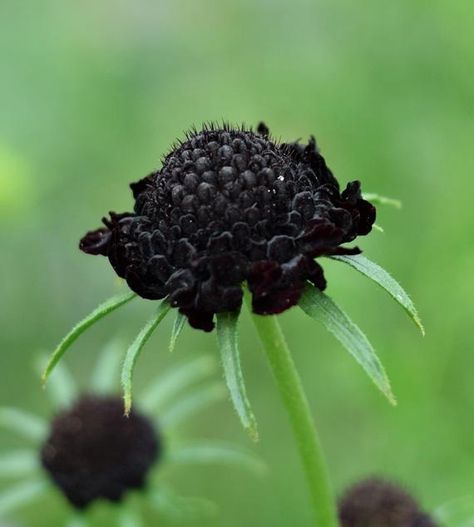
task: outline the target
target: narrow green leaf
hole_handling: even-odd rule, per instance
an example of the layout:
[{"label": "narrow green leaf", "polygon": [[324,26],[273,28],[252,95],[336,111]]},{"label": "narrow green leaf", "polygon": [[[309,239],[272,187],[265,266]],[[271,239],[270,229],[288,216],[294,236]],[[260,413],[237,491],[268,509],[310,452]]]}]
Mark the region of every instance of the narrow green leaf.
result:
[{"label": "narrow green leaf", "polygon": [[266,471],[266,466],[260,459],[251,452],[226,442],[203,440],[205,441],[194,441],[174,447],[167,453],[167,461],[171,463],[184,464],[219,464],[236,466],[246,468],[254,472],[261,474]]},{"label": "narrow green leaf", "polygon": [[126,352],[126,354],[122,369],[121,382],[124,393],[125,414],[129,415],[132,405],[132,380],[134,368],[138,358],[145,344],[149,339],[156,328],[168,312],[171,307],[166,299],[160,303],[156,312],[145,325]]},{"label": "narrow green leaf", "polygon": [[226,394],[226,390],[222,383],[218,382],[214,382],[205,385],[193,391],[178,401],[171,407],[161,415],[159,422],[163,428],[168,428],[175,426],[199,411],[224,398]]},{"label": "narrow green leaf", "polygon": [[364,275],[371,279],[380,286],[394,298],[404,309],[413,321],[418,327],[423,335],[426,333],[416,309],[411,299],[398,282],[386,271],[380,266],[362,255],[347,255],[345,256],[332,256],[331,259],[345,263],[352,267]]},{"label": "narrow green leaf", "polygon": [[26,481],[28,482],[23,482],[13,487],[10,487],[0,493],[0,517],[3,517],[18,508],[28,504],[39,497],[47,487],[47,483],[44,481]]},{"label": "narrow green leaf", "polygon": [[245,385],[240,363],[240,356],[238,346],[238,340],[237,325],[239,313],[217,313],[217,332],[218,342],[220,349],[225,378],[229,391],[232,402],[244,428],[253,440],[258,440],[257,423],[246,394]]},{"label": "narrow green leaf", "polygon": [[166,402],[192,384],[204,379],[216,371],[216,362],[210,356],[202,356],[186,362],[175,367],[162,375],[147,388],[140,398],[141,407],[147,412],[151,412],[158,408],[161,409]]},{"label": "narrow green leaf", "polygon": [[0,456],[0,478],[12,478],[34,473],[39,467],[38,459],[35,451],[31,450],[18,450],[5,453]]},{"label": "narrow green leaf", "polygon": [[177,312],[173,327],[169,345],[169,352],[173,352],[175,348],[177,340],[185,324],[186,320],[186,316],[178,311]]},{"label": "narrow green leaf", "polygon": [[83,332],[95,323],[118,308],[135,298],[136,294],[128,292],[122,295],[114,296],[100,305],[81,321],[75,325],[72,329],[63,339],[51,355],[48,363],[42,377],[44,384],[53,370],[68,349]]},{"label": "narrow green leaf", "polygon": [[474,524],[474,495],[466,495],[446,502],[433,511],[432,516],[437,521],[440,526],[459,527],[472,527]]},{"label": "narrow green leaf", "polygon": [[67,527],[88,527],[89,523],[84,514],[78,513],[77,513],[67,522]]},{"label": "narrow green leaf", "polygon": [[47,422],[33,414],[31,414],[19,409],[10,407],[0,407],[0,426],[10,429],[25,438],[37,442],[42,440],[46,437],[47,431]]},{"label": "narrow green leaf", "polygon": [[300,300],[299,305],[307,315],[320,322],[332,333],[363,368],[372,380],[392,404],[396,406],[396,400],[392,392],[389,380],[381,363],[370,343],[362,332],[332,299],[313,286],[308,284]]},{"label": "narrow green leaf", "polygon": [[122,359],[120,351],[123,349],[123,342],[118,339],[114,339],[106,345],[99,355],[91,378],[91,389],[93,393],[102,393],[106,394],[114,391],[120,369]]},{"label": "narrow green leaf", "polygon": [[402,203],[400,200],[387,197],[379,195],[375,193],[363,193],[363,198],[368,201],[374,204],[379,205],[386,205],[391,206],[398,209],[402,209]]},{"label": "narrow green leaf", "polygon": [[119,508],[117,516],[117,522],[119,527],[143,527],[144,523],[138,513],[129,506],[124,505]]},{"label": "narrow green leaf", "polygon": [[216,504],[203,498],[187,497],[182,497],[178,495],[172,490],[166,487],[161,484],[159,488],[150,493],[150,500],[155,509],[162,515],[175,522],[189,522],[201,517],[209,517],[214,516],[217,512],[217,508]]}]

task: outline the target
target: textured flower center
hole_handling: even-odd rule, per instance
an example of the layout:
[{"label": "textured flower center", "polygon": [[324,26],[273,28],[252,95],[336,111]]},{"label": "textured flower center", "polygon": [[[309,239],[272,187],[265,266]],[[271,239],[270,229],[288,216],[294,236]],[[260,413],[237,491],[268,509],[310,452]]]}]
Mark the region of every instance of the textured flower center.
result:
[{"label": "textured flower center", "polygon": [[214,313],[239,310],[242,300],[242,284],[247,281],[252,294],[254,311],[261,314],[278,313],[296,304],[308,279],[322,290],[326,285],[321,267],[313,260],[318,256],[349,252],[339,246],[369,232],[375,218],[375,208],[361,198],[359,182],[350,183],[343,193],[311,138],[308,145],[276,143],[270,139],[266,127],[260,124],[257,132],[241,129],[208,127],[188,134],[187,140],[178,144],[166,158],[161,169],[131,186],[135,200],[134,213],[112,214],[110,220],[105,220],[106,227],[89,233],[81,240],[81,248],[87,253],[107,255],[118,275],[126,279],[131,288],[145,298],[156,299],[168,296],[172,304],[187,315],[192,325],[207,330],[212,329]]},{"label": "textured flower center", "polygon": [[356,485],[348,491],[339,504],[339,516],[342,527],[437,527],[431,518],[420,510],[415,500],[405,491],[401,488],[385,481],[376,479],[370,479]]},{"label": "textured flower center", "polygon": [[70,409],[58,415],[52,422],[50,434],[41,451],[41,460],[44,467],[54,482],[73,505],[78,508],[84,508],[97,499],[119,501],[125,492],[131,489],[143,487],[150,467],[157,461],[161,448],[160,440],[150,421],[134,411],[128,418],[124,416],[122,399],[113,397],[96,397],[88,396],[82,398]]}]

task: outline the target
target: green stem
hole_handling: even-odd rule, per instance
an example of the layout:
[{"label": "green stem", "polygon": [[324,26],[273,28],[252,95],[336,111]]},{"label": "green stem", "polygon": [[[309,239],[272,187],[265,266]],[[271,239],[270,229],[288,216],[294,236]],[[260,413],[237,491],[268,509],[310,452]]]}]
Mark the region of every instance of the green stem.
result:
[{"label": "green stem", "polygon": [[335,504],[329,481],[320,441],[313,421],[308,402],[303,389],[302,384],[283,334],[275,316],[267,316],[251,315],[266,353],[289,417],[307,479],[316,518],[315,526],[322,527],[338,527],[338,523]]}]

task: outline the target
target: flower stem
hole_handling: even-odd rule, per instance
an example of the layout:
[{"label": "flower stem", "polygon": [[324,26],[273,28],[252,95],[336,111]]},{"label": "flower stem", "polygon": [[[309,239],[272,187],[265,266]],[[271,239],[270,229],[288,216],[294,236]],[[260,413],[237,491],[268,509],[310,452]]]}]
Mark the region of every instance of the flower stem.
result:
[{"label": "flower stem", "polygon": [[336,509],[319,438],[311,414],[308,402],[303,389],[302,384],[280,326],[275,316],[267,316],[251,315],[266,353],[284,403],[288,413],[306,476],[315,513],[316,527],[336,527],[340,524],[337,519]]}]

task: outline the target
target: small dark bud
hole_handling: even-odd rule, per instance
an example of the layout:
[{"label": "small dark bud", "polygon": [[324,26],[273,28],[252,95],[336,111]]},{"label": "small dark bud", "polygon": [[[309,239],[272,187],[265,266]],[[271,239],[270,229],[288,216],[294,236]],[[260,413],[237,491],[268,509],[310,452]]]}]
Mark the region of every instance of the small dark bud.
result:
[{"label": "small dark bud", "polygon": [[193,131],[165,157],[162,168],[131,186],[135,202],[134,213],[113,214],[101,229],[87,233],[79,245],[85,253],[106,255],[119,277],[125,278],[131,289],[144,298],[153,299],[169,298],[171,303],[186,315],[193,326],[208,331],[212,330],[215,313],[239,310],[242,302],[242,285],[247,282],[253,298],[253,311],[259,314],[278,314],[297,303],[308,280],[322,291],[326,285],[322,269],[315,260],[318,256],[360,252],[342,245],[370,232],[375,219],[375,208],[361,197],[360,182],[352,182],[341,192],[337,181],[327,166],[312,136],[307,145],[299,143],[280,144],[272,140],[267,125],[260,123],[255,131],[235,128],[207,126],[200,131]]},{"label": "small dark bud", "polygon": [[127,490],[144,488],[149,469],[157,461],[161,451],[161,442],[151,422],[146,418],[136,412],[132,412],[128,418],[124,416],[123,402],[120,398],[108,397],[84,396],[70,409],[61,413],[52,421],[50,434],[41,451],[41,461],[52,480],[74,507],[81,509],[86,507],[96,500],[120,501]]},{"label": "small dark bud", "polygon": [[437,527],[431,518],[420,510],[416,501],[403,489],[391,483],[377,479],[370,479],[357,484],[348,490],[339,503],[339,516],[342,527]]}]

